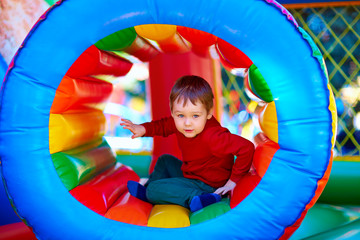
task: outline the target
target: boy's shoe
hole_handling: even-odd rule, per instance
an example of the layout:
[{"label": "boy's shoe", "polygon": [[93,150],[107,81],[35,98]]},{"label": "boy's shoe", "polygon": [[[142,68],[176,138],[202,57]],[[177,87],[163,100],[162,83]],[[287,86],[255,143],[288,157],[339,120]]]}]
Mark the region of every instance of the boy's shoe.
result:
[{"label": "boy's shoe", "polygon": [[221,196],[217,194],[213,193],[208,193],[202,195],[196,196],[191,200],[190,207],[191,212],[194,212],[199,210],[207,206],[218,202],[221,201]]},{"label": "boy's shoe", "polygon": [[148,202],[148,200],[146,196],[146,187],[145,187],[139,183],[135,181],[128,181],[127,183],[127,187],[129,191],[130,194],[135,197],[143,201]]}]

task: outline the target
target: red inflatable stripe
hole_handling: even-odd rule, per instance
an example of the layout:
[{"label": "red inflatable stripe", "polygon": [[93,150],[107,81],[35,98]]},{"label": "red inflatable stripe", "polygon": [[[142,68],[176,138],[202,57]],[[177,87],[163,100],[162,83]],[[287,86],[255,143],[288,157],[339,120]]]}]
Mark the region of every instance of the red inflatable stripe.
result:
[{"label": "red inflatable stripe", "polygon": [[192,44],[191,48],[194,53],[202,57],[210,57],[209,47],[215,44],[217,39],[217,37],[216,36],[206,32],[199,30],[181,26],[177,26],[177,30],[180,35],[185,39]]},{"label": "red inflatable stripe", "polygon": [[229,43],[219,38],[218,38],[216,43],[218,54],[222,56],[226,61],[237,68],[248,68],[252,65],[252,61],[240,50]]},{"label": "red inflatable stripe", "polygon": [[142,38],[138,36],[137,36],[133,43],[128,47],[125,49],[123,49],[123,51],[129,54],[134,56],[143,62],[148,62],[160,53],[156,48],[147,41]]},{"label": "red inflatable stripe", "polygon": [[0,227],[0,239],[3,240],[35,240],[37,239],[35,235],[31,230],[26,224],[22,222],[17,222],[19,223],[14,223],[1,226]]},{"label": "red inflatable stripe", "polygon": [[88,81],[88,79],[72,78],[68,76],[64,76],[57,90],[50,112],[56,114],[63,113],[70,110],[79,110],[100,109],[104,108],[106,102],[112,92],[113,86],[112,84],[107,82],[101,81]]},{"label": "red inflatable stripe", "polygon": [[93,45],[82,53],[79,57],[73,64],[66,74],[72,77],[80,77],[94,75],[106,75],[123,76],[127,74],[130,70],[132,66],[131,62],[116,55],[99,49]]},{"label": "red inflatable stripe", "polygon": [[116,201],[119,196],[127,190],[127,182],[130,180],[139,181],[139,176],[130,168],[126,166],[120,164],[116,164],[115,166],[98,175],[94,178],[88,182],[73,189],[70,192],[77,200],[92,210],[102,215],[104,215],[109,207]]},{"label": "red inflatable stripe", "polygon": [[231,195],[230,206],[232,208],[236,207],[239,203],[243,201],[256,187],[259,183],[261,179],[262,178],[255,173],[249,173],[245,175],[237,182],[237,183]]},{"label": "red inflatable stripe", "polygon": [[230,207],[233,208],[235,207],[242,201],[254,190],[261,180],[268,168],[272,160],[274,155],[278,150],[280,148],[278,144],[270,140],[265,134],[261,132],[257,135],[256,135],[254,139],[256,147],[253,159],[253,163],[252,170],[248,174],[244,175],[238,183],[233,191],[231,196]]}]

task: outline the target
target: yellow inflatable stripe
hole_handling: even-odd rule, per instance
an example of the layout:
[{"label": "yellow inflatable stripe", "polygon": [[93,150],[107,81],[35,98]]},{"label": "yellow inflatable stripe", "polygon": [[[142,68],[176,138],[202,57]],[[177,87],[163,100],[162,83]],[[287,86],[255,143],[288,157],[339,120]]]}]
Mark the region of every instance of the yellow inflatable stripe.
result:
[{"label": "yellow inflatable stripe", "polygon": [[139,25],[134,27],[137,34],[142,37],[156,42],[156,44],[163,52],[168,53],[179,53],[189,51],[189,47],[186,42],[177,32],[177,25],[155,24],[147,24],[145,25]]},{"label": "yellow inflatable stripe", "polygon": [[190,226],[189,214],[189,210],[181,206],[177,205],[155,205],[153,208],[149,217],[148,223],[148,227],[171,228],[177,228]]},{"label": "yellow inflatable stripe", "polygon": [[273,142],[278,143],[278,123],[276,109],[275,102],[273,101],[266,105],[259,115],[259,122],[261,130],[262,130],[267,137],[273,141]]},{"label": "yellow inflatable stripe", "polygon": [[95,140],[101,137],[105,134],[106,120],[103,112],[99,111],[94,111],[92,112],[79,113],[69,114],[50,114],[49,129],[49,142],[50,154],[71,149]]},{"label": "yellow inflatable stripe", "polygon": [[331,88],[330,84],[327,84],[327,86],[329,90],[330,94],[329,95],[329,103],[330,101],[329,110],[331,111],[332,119],[332,138],[331,140],[333,148],[335,145],[335,139],[337,131],[337,112],[335,99]]},{"label": "yellow inflatable stripe", "polygon": [[177,32],[177,27],[176,25],[156,24],[147,24],[145,25],[139,25],[134,27],[137,34],[141,36],[142,37],[150,39],[154,41],[164,41],[168,39],[173,37]]}]

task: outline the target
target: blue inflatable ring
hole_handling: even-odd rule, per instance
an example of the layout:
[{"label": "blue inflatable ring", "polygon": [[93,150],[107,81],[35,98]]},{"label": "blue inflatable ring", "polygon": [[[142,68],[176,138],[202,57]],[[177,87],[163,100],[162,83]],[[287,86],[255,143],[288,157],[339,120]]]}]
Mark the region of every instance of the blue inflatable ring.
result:
[{"label": "blue inflatable ring", "polygon": [[[318,58],[314,57],[312,47],[288,12],[274,1],[256,0],[184,0],[180,1],[168,0],[92,0],[73,0],[59,2],[43,15],[34,27],[15,56],[1,89],[0,136],[0,150],[4,180],[10,197],[20,216],[29,224],[40,239],[183,239],[278,239],[284,234],[284,230],[298,219],[314,195],[318,181],[322,178],[329,163],[332,147],[332,114],[329,109],[330,101],[327,76]],[[155,23],[185,26],[209,32],[229,42],[243,51],[261,71],[269,86],[275,99],[279,130],[279,149],[276,153],[265,175],[249,196],[231,211],[215,219],[186,228],[166,229],[135,226],[107,219],[86,208],[71,196],[61,182],[52,163],[49,151],[49,114],[56,90],[67,70],[83,51],[102,38],[118,30],[138,25]]]}]

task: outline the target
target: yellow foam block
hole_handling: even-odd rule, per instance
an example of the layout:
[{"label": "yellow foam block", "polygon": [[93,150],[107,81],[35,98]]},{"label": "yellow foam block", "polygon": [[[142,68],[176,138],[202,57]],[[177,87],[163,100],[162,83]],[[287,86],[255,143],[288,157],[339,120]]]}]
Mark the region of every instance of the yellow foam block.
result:
[{"label": "yellow foam block", "polygon": [[275,102],[273,101],[269,103],[268,103],[259,115],[259,122],[261,129],[269,139],[270,139],[274,142],[278,143],[278,123],[276,109]]},{"label": "yellow foam block", "polygon": [[101,137],[105,134],[106,124],[106,120],[103,112],[99,111],[91,111],[93,112],[88,112],[68,114],[50,114],[49,129],[49,142],[50,154],[71,149],[95,140]]},{"label": "yellow foam block", "polygon": [[149,217],[148,224],[149,227],[170,228],[177,228],[190,226],[189,214],[189,210],[188,209],[178,205],[155,205],[153,208]]}]

